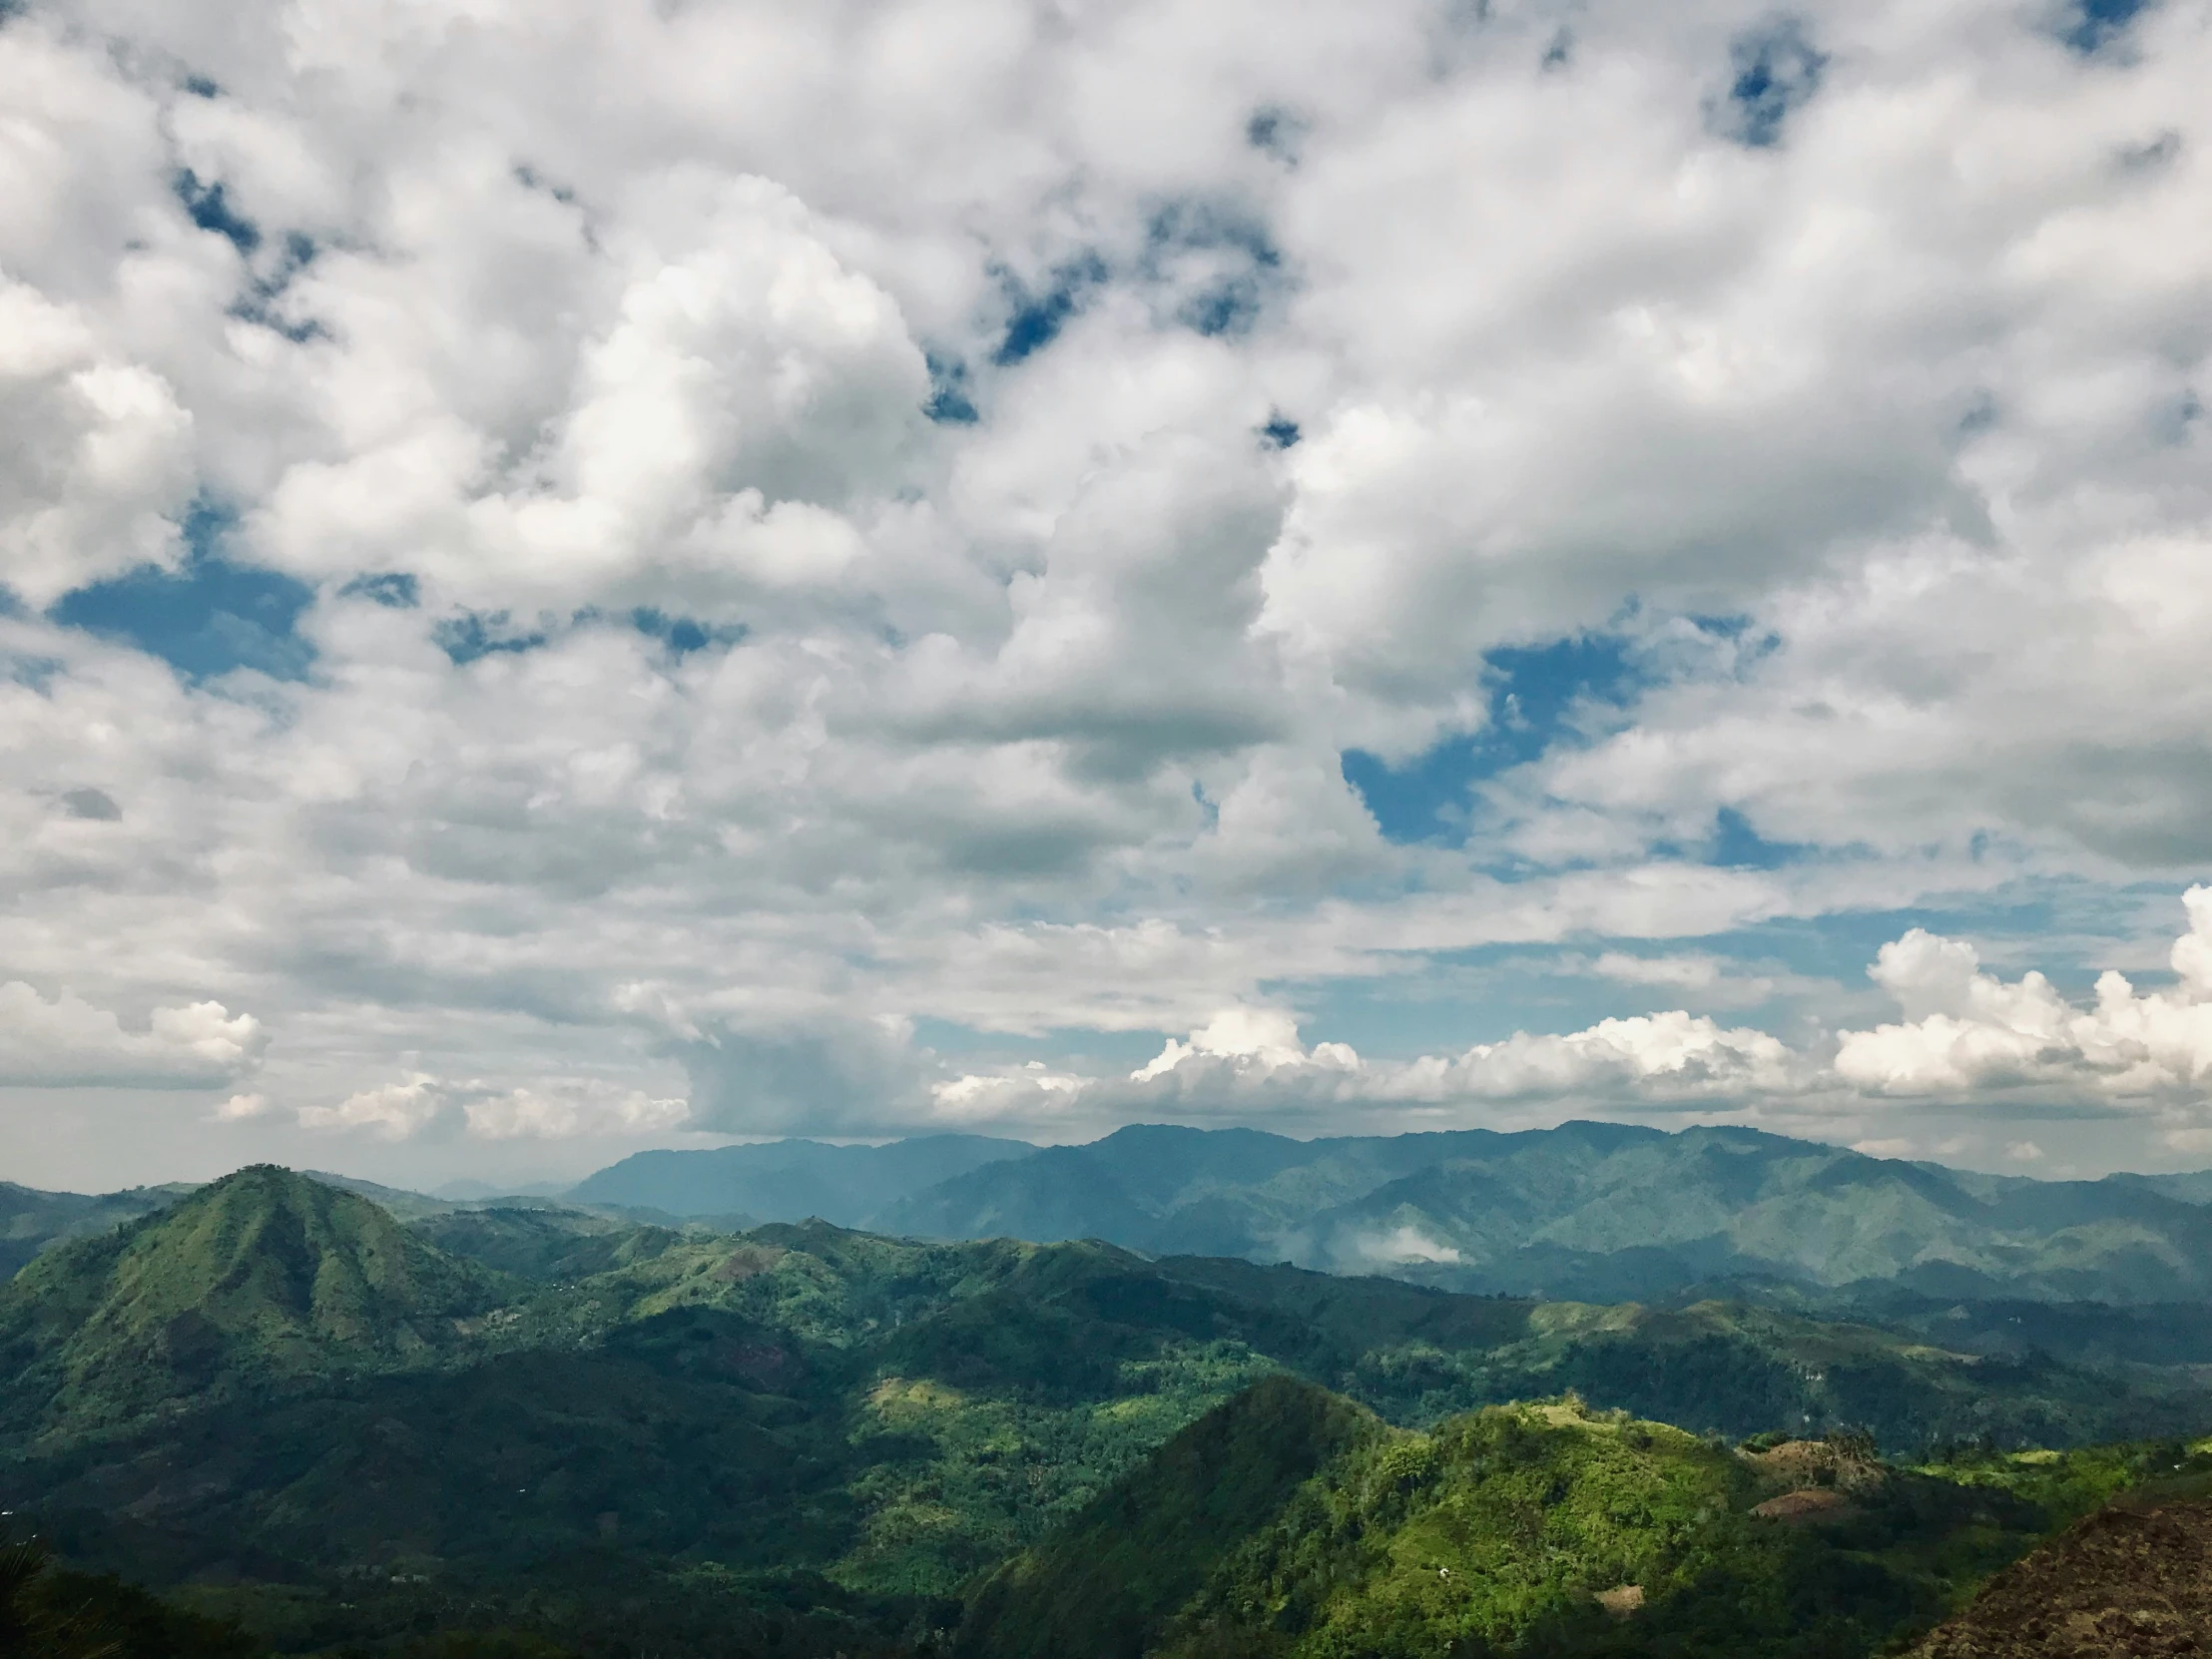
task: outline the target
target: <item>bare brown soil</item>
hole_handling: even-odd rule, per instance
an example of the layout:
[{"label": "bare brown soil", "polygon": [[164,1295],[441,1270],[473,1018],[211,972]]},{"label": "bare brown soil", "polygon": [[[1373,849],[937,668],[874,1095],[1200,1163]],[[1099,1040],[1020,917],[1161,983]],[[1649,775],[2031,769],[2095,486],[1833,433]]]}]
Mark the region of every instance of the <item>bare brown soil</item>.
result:
[{"label": "bare brown soil", "polygon": [[1849,1499],[1832,1487],[1814,1487],[1795,1490],[1764,1501],[1753,1508],[1752,1514],[1788,1523],[1799,1523],[1838,1518],[1853,1509]]},{"label": "bare brown soil", "polygon": [[1991,1580],[1967,1610],[1914,1650],[1913,1659],[2212,1659],[2212,1503],[2176,1502],[2147,1510],[2113,1506],[2091,1515]]},{"label": "bare brown soil", "polygon": [[1889,1472],[1877,1461],[1826,1441],[1794,1440],[1746,1457],[1766,1486],[1793,1489],[1829,1486],[1848,1495],[1877,1490],[1888,1482]]}]

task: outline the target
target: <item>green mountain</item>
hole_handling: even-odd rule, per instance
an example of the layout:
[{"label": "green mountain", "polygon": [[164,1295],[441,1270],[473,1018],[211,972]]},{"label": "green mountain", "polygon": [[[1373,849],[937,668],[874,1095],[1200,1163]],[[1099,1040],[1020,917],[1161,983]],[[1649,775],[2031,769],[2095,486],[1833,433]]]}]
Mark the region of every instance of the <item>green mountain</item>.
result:
[{"label": "green mountain", "polygon": [[649,1151],[636,1154],[587,1178],[565,1196],[574,1203],[660,1211],[670,1216],[744,1220],[747,1225],[818,1218],[846,1227],[870,1227],[888,1208],[910,1195],[988,1165],[1033,1154],[1036,1149],[1024,1142],[950,1134],[913,1138],[878,1146],[837,1146],[801,1139],[697,1151]]},{"label": "green mountain", "polygon": [[73,1433],[114,1426],[198,1395],[335,1373],[416,1365],[459,1344],[459,1322],[509,1300],[500,1276],[429,1247],[377,1206],[355,1195],[267,1166],[244,1170],[103,1237],[81,1240],[40,1255],[0,1290],[0,1369],[13,1380],[0,1408],[5,1426]]},{"label": "green mountain", "polygon": [[0,1181],[0,1281],[9,1278],[42,1250],[66,1240],[99,1234],[171,1204],[192,1189],[184,1185],[135,1189],[99,1196],[44,1192]]},{"label": "green mountain", "polygon": [[990,1575],[969,1600],[960,1647],[980,1659],[1087,1654],[1137,1659],[1154,1644],[1167,1619],[1204,1587],[1226,1556],[1278,1516],[1301,1485],[1343,1454],[1387,1432],[1374,1415],[1321,1388],[1285,1377],[1259,1383],[1199,1419],[1046,1538]]},{"label": "green mountain", "polygon": [[237,1618],[285,1651],[396,1643],[413,1631],[508,1627],[591,1652],[883,1654],[927,1650],[975,1584],[1073,1518],[1206,1413],[1261,1383],[1231,1421],[1269,1421],[1256,1461],[1239,1440],[1182,1442],[1210,1473],[1172,1548],[1194,1560],[1231,1547],[1250,1518],[1364,1436],[1407,1434],[1492,1402],[1578,1390],[1598,1409],[1620,1406],[1720,1435],[1869,1427],[1884,1445],[2060,1443],[2195,1430],[2212,1420],[2212,1398],[2192,1370],[1965,1355],[1905,1335],[1720,1301],[1677,1310],[1534,1302],[1227,1259],[1145,1257],[1096,1241],[918,1243],[806,1223],[732,1234],[638,1226],[559,1208],[494,1206],[422,1213],[407,1227],[361,1196],[271,1168],[243,1171],[111,1236],[49,1250],[0,1293],[0,1506],[28,1515],[74,1564],[176,1589],[202,1614]]},{"label": "green mountain", "polygon": [[959,1175],[883,1211],[873,1225],[923,1237],[1105,1238],[1138,1250],[1283,1261],[1339,1273],[1384,1273],[1460,1290],[1611,1301],[1673,1297],[1695,1286],[1748,1286],[1846,1304],[1855,1296],[1898,1289],[1951,1301],[2003,1299],[2137,1303],[2212,1301],[2212,1209],[2191,1200],[2193,1177],[2054,1182],[1980,1176],[1727,1127],[1665,1132],[1616,1124],[1570,1123],[1551,1130],[1295,1141],[1259,1133],[1132,1126],[1087,1146],[1054,1148]]},{"label": "green mountain", "polygon": [[1219,1406],[993,1576],[970,1599],[955,1647],[963,1659],[1132,1659],[1266,1654],[1281,1659],[1408,1659],[1439,1654],[1844,1659],[1886,1650],[1948,1613],[1978,1581],[2121,1483],[2172,1457],[2212,1472],[2212,1455],[2149,1446],[2108,1453],[1896,1469],[1857,1439],[1766,1442],[1740,1448],[1578,1402],[1497,1406],[1443,1420],[1426,1433],[1391,1429],[1320,1390],[1279,1383]]}]

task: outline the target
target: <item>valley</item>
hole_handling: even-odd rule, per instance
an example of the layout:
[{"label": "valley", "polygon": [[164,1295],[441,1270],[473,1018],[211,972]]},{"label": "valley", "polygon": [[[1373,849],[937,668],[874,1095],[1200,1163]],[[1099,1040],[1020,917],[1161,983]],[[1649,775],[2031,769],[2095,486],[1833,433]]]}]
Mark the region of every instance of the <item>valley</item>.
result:
[{"label": "valley", "polygon": [[[91,1236],[58,1236],[0,1291],[0,1506],[69,1572],[116,1575],[245,1653],[822,1654],[1234,1653],[1873,1653],[1955,1612],[1980,1582],[2151,1471],[2197,1470],[2212,1407],[2191,1325],[2150,1304],[1997,1300],[1939,1305],[1904,1284],[1839,1305],[1730,1283],[1645,1302],[1545,1299],[1102,1241],[901,1238],[811,1220],[749,1226],[575,1200],[441,1201],[257,1166]],[[1634,1588],[1627,1612],[1591,1598]]]}]

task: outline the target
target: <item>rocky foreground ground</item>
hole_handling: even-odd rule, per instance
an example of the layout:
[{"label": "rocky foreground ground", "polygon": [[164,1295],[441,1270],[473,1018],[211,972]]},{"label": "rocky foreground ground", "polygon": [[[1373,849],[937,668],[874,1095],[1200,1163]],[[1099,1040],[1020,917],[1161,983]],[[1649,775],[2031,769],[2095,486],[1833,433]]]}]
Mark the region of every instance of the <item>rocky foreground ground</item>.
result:
[{"label": "rocky foreground ground", "polygon": [[1964,1615],[1939,1629],[1914,1653],[1913,1659],[2173,1659],[2177,1656],[2212,1655],[2212,1503],[2177,1502],[2154,1508],[2109,1507],[2088,1517],[1993,1579]]}]

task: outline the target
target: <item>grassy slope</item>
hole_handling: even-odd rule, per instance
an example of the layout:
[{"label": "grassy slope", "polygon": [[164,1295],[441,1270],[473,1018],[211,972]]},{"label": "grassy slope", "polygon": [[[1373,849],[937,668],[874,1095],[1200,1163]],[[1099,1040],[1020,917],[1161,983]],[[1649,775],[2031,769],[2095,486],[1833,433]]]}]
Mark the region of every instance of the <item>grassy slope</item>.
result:
[{"label": "grassy slope", "polygon": [[[1243,1482],[1241,1502],[1211,1502],[1215,1470],[1266,1456],[1272,1429],[1240,1399],[1201,1421],[1044,1543],[1002,1570],[973,1604],[959,1646],[975,1659],[1048,1652],[1070,1659],[1274,1655],[1284,1659],[1386,1659],[1513,1652],[1534,1659],[1679,1655],[1683,1659],[1860,1659],[1928,1627],[2051,1529],[2186,1453],[2177,1446],[2112,1447],[2079,1454],[1988,1455],[1914,1469],[1885,1468],[1857,1444],[1792,1444],[1755,1456],[1665,1426],[1567,1403],[1494,1407],[1446,1420],[1427,1435],[1383,1428],[1349,1434],[1272,1508],[1260,1482]],[[1756,1512],[1761,1501],[1810,1484],[1832,1505],[1817,1524],[1790,1524]],[[1632,1587],[1640,1607],[1619,1619],[1598,1598]]]},{"label": "grassy slope", "polygon": [[498,1275],[430,1248],[367,1200],[266,1166],[241,1171],[115,1233],[48,1251],[0,1289],[0,1364],[11,1377],[8,1427],[74,1435],[115,1427],[187,1399],[339,1371],[407,1366],[458,1345],[456,1321],[504,1301],[510,1289]]}]

